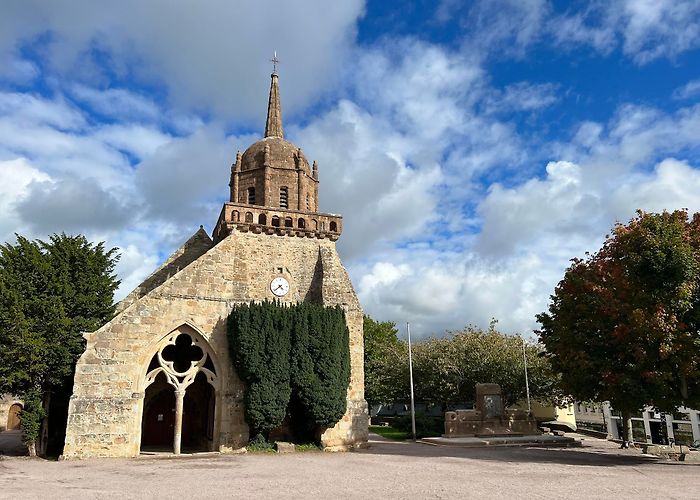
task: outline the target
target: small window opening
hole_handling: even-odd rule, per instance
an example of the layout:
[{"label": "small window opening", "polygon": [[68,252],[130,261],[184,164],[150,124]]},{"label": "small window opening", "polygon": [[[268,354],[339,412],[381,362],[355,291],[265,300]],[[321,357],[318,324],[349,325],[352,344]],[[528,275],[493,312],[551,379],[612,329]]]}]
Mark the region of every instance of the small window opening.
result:
[{"label": "small window opening", "polygon": [[246,212],[245,217],[245,222],[248,223],[253,223],[253,214],[250,212]]},{"label": "small window opening", "polygon": [[331,221],[330,224],[330,231],[335,232],[337,232],[337,223],[335,221]]},{"label": "small window opening", "polygon": [[285,227],[289,228],[293,227],[293,222],[291,217],[287,217],[286,219],[285,217]]},{"label": "small window opening", "polygon": [[271,220],[272,226],[275,227],[280,227],[280,218],[277,216],[273,216]]},{"label": "small window opening", "polygon": [[301,218],[299,219],[298,220],[298,228],[303,229],[305,228],[305,219]]},{"label": "small window opening", "polygon": [[286,187],[281,187],[280,190],[280,207],[283,208],[288,208],[288,188]]},{"label": "small window opening", "polygon": [[250,204],[255,204],[256,202],[255,192],[255,188],[250,186],[247,190],[247,203]]},{"label": "small window opening", "polygon": [[258,224],[262,225],[266,225],[266,215],[264,214],[260,214],[258,218]]}]

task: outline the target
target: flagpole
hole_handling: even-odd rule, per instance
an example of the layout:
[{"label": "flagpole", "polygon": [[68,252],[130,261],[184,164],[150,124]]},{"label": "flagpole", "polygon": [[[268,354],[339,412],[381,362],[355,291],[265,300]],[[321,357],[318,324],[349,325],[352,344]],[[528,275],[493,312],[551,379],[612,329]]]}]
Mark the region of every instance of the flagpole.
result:
[{"label": "flagpole", "polygon": [[526,339],[522,338],[522,346],[525,374],[526,390],[527,400],[528,414],[532,413],[531,412],[531,407],[530,396],[529,385],[527,365],[525,345],[525,340]]},{"label": "flagpole", "polygon": [[416,433],[415,414],[414,391],[413,377],[412,360],[411,338],[410,333],[410,325],[407,321],[408,346],[409,362],[410,390],[411,408],[411,415],[412,431],[413,441],[416,442]]}]

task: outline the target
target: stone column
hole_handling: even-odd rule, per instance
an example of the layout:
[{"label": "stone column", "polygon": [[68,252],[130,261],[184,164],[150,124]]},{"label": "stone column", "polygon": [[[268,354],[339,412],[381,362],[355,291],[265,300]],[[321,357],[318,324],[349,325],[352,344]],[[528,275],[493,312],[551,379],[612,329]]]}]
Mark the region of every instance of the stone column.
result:
[{"label": "stone column", "polygon": [[687,408],[683,408],[689,414],[691,426],[692,430],[693,440],[700,440],[700,412]]},{"label": "stone column", "polygon": [[665,421],[666,428],[666,432],[668,443],[669,445],[671,442],[672,439],[675,445],[675,436],[673,430],[673,423],[674,415],[671,413],[666,413],[665,416],[666,416]]},{"label": "stone column", "polygon": [[647,443],[651,443],[652,441],[651,429],[650,425],[649,412],[649,408],[645,407],[642,413],[643,417],[643,422],[645,433],[645,438]]},{"label": "stone column", "polygon": [[263,190],[261,203],[256,200],[257,204],[259,204],[267,207],[272,206],[271,201],[272,201],[271,190],[271,181],[272,177],[271,172],[271,168],[265,164],[264,168],[263,183]]},{"label": "stone column", "polygon": [[607,439],[619,439],[616,421],[612,416],[611,412],[611,408],[609,402],[603,402],[602,407],[603,417],[606,425],[607,431]]},{"label": "stone column", "polygon": [[301,169],[297,169],[297,210],[301,211],[306,209],[305,204],[303,200],[303,173]]},{"label": "stone column", "polygon": [[181,438],[182,432],[183,410],[184,398],[185,394],[185,390],[175,390],[175,396],[176,398],[175,415],[174,442],[173,449],[174,454],[179,455],[181,451]]}]

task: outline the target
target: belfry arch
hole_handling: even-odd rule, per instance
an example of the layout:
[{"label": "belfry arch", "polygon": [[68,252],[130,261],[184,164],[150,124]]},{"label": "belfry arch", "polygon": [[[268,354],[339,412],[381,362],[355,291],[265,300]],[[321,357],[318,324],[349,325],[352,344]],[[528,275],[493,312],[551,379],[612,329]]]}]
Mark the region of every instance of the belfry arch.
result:
[{"label": "belfry arch", "polygon": [[176,455],[183,451],[213,451],[217,445],[217,429],[221,395],[219,366],[213,350],[205,338],[192,326],[185,323],[169,333],[152,348],[142,385],[144,393],[141,426],[141,451],[165,451],[169,449]]}]

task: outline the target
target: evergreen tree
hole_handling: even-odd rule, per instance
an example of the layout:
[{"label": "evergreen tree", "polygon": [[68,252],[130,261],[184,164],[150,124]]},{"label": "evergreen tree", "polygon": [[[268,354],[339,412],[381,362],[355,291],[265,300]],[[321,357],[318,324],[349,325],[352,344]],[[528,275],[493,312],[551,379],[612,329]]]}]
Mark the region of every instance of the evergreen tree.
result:
[{"label": "evergreen tree", "polygon": [[243,304],[234,308],[228,319],[229,344],[233,361],[240,377],[246,382],[245,405],[246,420],[251,429],[251,435],[263,434],[266,438],[270,431],[281,424],[285,416],[291,393],[289,360],[290,346],[290,324],[286,318],[281,305],[265,301],[260,304]]},{"label": "evergreen tree", "polygon": [[300,339],[295,339],[296,349],[294,374],[292,382],[309,417],[317,426],[326,427],[334,425],[343,415],[346,410],[347,390],[350,379],[349,346],[349,334],[345,320],[344,312],[341,307],[327,308],[308,304],[303,308],[308,318],[308,332],[301,332]]},{"label": "evergreen tree", "polygon": [[[32,451],[39,435],[40,423],[46,413],[44,408],[51,393],[60,392],[69,396],[75,364],[84,349],[83,331],[95,329],[113,315],[113,294],[119,283],[113,273],[117,259],[116,248],[106,252],[102,244],[93,245],[81,236],[62,235],[52,235],[49,242],[31,241],[18,235],[16,245],[7,244],[0,246],[0,393],[12,393],[26,401],[21,418],[25,441]],[[66,429],[54,429],[60,434]]]},{"label": "evergreen tree", "polygon": [[239,375],[247,383],[246,400],[246,419],[253,436],[261,433],[265,437],[288,416],[292,424],[311,430],[334,425],[345,413],[347,391],[350,375],[349,348],[349,335],[343,310],[307,303],[288,306],[275,302],[265,301],[259,304],[242,304],[233,308],[228,320],[229,344],[233,363]]}]

